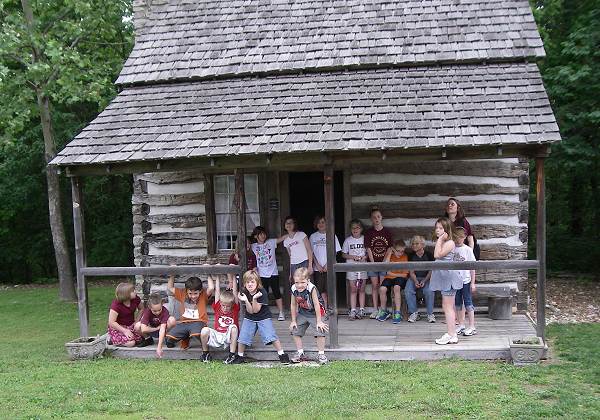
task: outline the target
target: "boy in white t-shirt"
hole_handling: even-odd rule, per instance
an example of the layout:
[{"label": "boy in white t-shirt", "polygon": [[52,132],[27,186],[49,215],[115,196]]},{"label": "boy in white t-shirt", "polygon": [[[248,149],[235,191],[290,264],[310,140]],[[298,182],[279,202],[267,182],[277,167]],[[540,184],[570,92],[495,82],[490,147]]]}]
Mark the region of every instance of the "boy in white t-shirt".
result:
[{"label": "boy in white t-shirt", "polygon": [[[312,234],[309,239],[313,255],[313,282],[321,293],[326,309],[328,304],[327,287],[327,264],[326,231],[326,220],[324,216],[320,215],[314,219],[314,228],[318,230]],[[337,236],[335,236],[335,250],[336,254],[342,250]]]},{"label": "boy in white t-shirt", "polygon": [[256,257],[257,270],[264,288],[268,292],[270,287],[279,312],[278,321],[285,321],[283,309],[282,297],[279,282],[279,276],[275,252],[278,244],[284,240],[283,236],[277,239],[267,239],[267,232],[265,228],[261,226],[256,226],[252,232],[252,236],[256,242],[251,245],[251,249]]},{"label": "boy in white t-shirt", "polygon": [[[342,254],[348,263],[352,263],[367,262],[366,251],[364,244],[363,227],[361,220],[353,219],[350,223],[351,235],[345,239],[342,249]],[[350,299],[351,309],[349,315],[349,320],[362,319],[365,315],[365,292],[366,280],[368,279],[367,272],[347,272],[346,277],[351,290]],[[361,309],[357,310],[357,294]]]},{"label": "boy in white t-shirt", "polygon": [[[474,308],[472,298],[472,293],[476,292],[475,279],[475,270],[460,270],[460,276],[463,280],[463,286],[462,290],[458,290],[455,296],[455,307],[457,315],[458,325],[456,329],[457,335],[471,336],[477,333],[475,326]],[[461,227],[456,227],[456,246],[454,252],[454,261],[476,261],[472,248],[464,244],[466,233],[465,229]],[[468,315],[469,321],[469,327],[465,329],[465,311]]]}]

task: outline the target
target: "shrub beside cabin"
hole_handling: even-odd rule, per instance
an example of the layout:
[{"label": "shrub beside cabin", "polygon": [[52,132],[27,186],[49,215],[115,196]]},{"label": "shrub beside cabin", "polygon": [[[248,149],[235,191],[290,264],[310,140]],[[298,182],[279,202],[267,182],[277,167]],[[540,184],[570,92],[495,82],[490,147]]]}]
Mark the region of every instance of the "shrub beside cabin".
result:
[{"label": "shrub beside cabin", "polygon": [[[459,197],[481,247],[482,260],[527,259],[529,163],[532,158],[543,164],[551,143],[561,139],[536,63],[545,53],[527,0],[317,1],[234,1],[134,0],[136,44],[117,81],[121,91],[111,104],[52,160],[76,180],[73,191],[78,198],[80,176],[124,172],[133,174],[134,265],[144,267],[225,262],[240,235],[261,223],[274,236],[281,234],[283,218],[289,214],[299,217],[301,229],[311,233],[313,216],[330,210],[340,242],[348,233],[348,220],[358,217],[368,224],[369,208],[378,204],[395,237],[407,240],[416,233],[430,239],[434,220],[443,213],[447,196]],[[527,301],[527,270],[489,270],[478,274],[478,283],[502,284],[514,291],[516,307],[525,309]],[[164,277],[150,274],[136,278],[144,292],[163,287]],[[236,189],[244,192],[246,227],[241,226]],[[286,278],[287,258],[282,252],[277,259]],[[339,280],[338,295],[344,292],[345,282]]]}]

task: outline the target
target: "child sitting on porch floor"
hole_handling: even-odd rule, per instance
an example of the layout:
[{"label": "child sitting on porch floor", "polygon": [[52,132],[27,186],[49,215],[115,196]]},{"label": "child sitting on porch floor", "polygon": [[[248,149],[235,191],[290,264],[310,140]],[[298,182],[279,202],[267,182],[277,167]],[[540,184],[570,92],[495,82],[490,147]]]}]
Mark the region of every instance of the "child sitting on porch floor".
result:
[{"label": "child sitting on porch floor", "polygon": [[[365,316],[365,289],[367,277],[367,272],[347,272],[346,275],[350,289],[350,301],[351,309],[349,315],[350,320],[360,319]],[[367,258],[364,243],[364,236],[362,235],[363,227],[362,222],[358,219],[353,219],[350,223],[351,235],[346,238],[342,247],[342,255],[348,263],[356,263],[365,262]],[[361,309],[357,310],[357,294]]]},{"label": "child sitting on porch floor", "polygon": [[233,282],[233,289],[221,292],[218,275],[215,279],[213,284],[213,278],[209,274],[208,279],[209,288],[214,289],[215,300],[212,306],[214,313],[214,328],[204,327],[201,332],[201,340],[203,352],[201,360],[206,363],[212,358],[209,352],[209,347],[220,348],[229,348],[229,354],[224,361],[225,365],[234,363],[237,357],[236,352],[237,343],[239,328],[238,318],[240,307],[237,295],[237,283]]},{"label": "child sitting on porch floor", "polygon": [[296,270],[293,276],[294,280],[291,290],[292,295],[290,312],[291,316],[290,330],[296,345],[297,351],[296,355],[291,358],[292,362],[297,363],[309,360],[304,354],[302,338],[310,326],[316,341],[318,352],[318,363],[323,364],[328,362],[325,352],[325,343],[326,333],[329,329],[328,325],[322,321],[326,313],[324,306],[323,300],[316,286],[309,281],[310,277],[307,269],[302,267]]},{"label": "child sitting on porch floor", "polygon": [[[396,271],[390,271],[385,277],[379,289],[380,304],[381,308],[377,316],[378,321],[383,322],[389,318],[391,314],[387,309],[387,292],[390,288],[393,293],[394,311],[392,321],[395,325],[402,321],[401,308],[401,294],[406,285],[409,272],[406,270],[398,270]],[[408,258],[405,252],[405,243],[402,239],[394,240],[392,247],[387,250],[385,255],[384,262],[407,262]]]},{"label": "child sitting on porch floor", "polygon": [[243,287],[238,296],[239,301],[245,305],[246,312],[241,327],[238,342],[238,357],[232,362],[236,364],[245,362],[244,353],[246,347],[251,345],[257,330],[260,335],[265,345],[273,344],[278,353],[279,359],[282,363],[289,363],[289,357],[284,351],[279,340],[272,322],[271,313],[268,307],[268,301],[267,292],[262,286],[261,279],[255,271],[248,271],[243,274],[242,281]]},{"label": "child sitting on porch floor", "polygon": [[136,322],[135,313],[143,309],[143,305],[140,298],[137,295],[133,284],[127,283],[120,283],[116,288],[115,295],[116,299],[112,301],[109,311],[108,324],[108,333],[110,341],[113,345],[118,346],[132,347],[136,345],[145,344],[143,338],[140,333],[139,326]]},{"label": "child sitting on porch floor", "polygon": [[181,347],[186,350],[189,346],[189,342],[192,337],[199,339],[203,328],[207,325],[208,317],[206,307],[209,298],[214,291],[209,287],[205,292],[201,279],[192,276],[185,281],[185,289],[174,287],[174,276],[170,276],[168,282],[167,287],[168,293],[175,297],[175,305],[174,305],[177,324],[168,332],[167,337],[166,345],[170,348],[174,347],[177,342],[181,340]]},{"label": "child sitting on porch floor", "polygon": [[[476,291],[475,280],[475,270],[458,270],[463,281],[463,287],[457,291],[455,298],[455,307],[457,315],[457,320],[458,324],[457,331],[457,335],[471,336],[477,333],[475,326],[474,308],[472,298],[472,293]],[[456,234],[456,245],[454,253],[454,261],[476,261],[473,249],[465,244],[465,240],[467,236],[466,230],[461,227],[454,227]],[[468,313],[469,327],[465,329],[465,311]]]},{"label": "child sitting on porch floor", "polygon": [[156,353],[159,358],[162,358],[163,352],[162,348],[167,331],[176,325],[176,321],[174,317],[170,316],[169,311],[163,305],[162,296],[157,293],[152,293],[148,299],[147,306],[142,313],[140,320],[140,329],[148,344],[153,344],[153,337],[158,338],[158,343]]}]

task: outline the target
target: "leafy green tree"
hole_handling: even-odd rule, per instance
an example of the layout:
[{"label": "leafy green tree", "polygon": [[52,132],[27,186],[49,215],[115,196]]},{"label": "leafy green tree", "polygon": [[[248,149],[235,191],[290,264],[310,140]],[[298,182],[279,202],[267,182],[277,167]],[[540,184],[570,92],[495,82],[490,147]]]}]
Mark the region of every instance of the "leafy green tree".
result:
[{"label": "leafy green tree", "polygon": [[[55,124],[58,120],[56,114],[59,109],[77,113],[78,109],[89,115],[89,109],[101,110],[116,93],[112,83],[131,47],[131,2],[123,0],[104,1],[98,0],[20,0],[0,0],[0,12],[2,30],[0,34],[0,138],[7,151],[10,144],[32,133],[31,129],[35,120],[40,127],[45,162],[50,161],[56,154],[57,147],[61,147],[70,137],[57,138]],[[60,287],[60,298],[67,300],[74,300],[73,276],[63,221],[60,180],[56,168],[45,167],[49,222]],[[60,132],[70,131],[61,127]]]},{"label": "leafy green tree", "polygon": [[583,252],[597,238],[600,221],[600,144],[598,137],[600,130],[600,0],[538,0],[531,2],[547,54],[540,66],[545,84],[559,125],[563,141],[554,146],[547,166],[548,214],[548,253],[551,268],[562,269],[590,270],[600,267],[600,252],[596,246]]}]

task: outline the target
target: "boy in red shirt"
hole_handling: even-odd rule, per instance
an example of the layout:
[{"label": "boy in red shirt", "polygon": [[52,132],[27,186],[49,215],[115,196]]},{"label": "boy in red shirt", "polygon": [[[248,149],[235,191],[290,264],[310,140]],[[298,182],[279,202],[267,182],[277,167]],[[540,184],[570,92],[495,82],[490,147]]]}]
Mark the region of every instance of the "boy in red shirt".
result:
[{"label": "boy in red shirt", "polygon": [[153,343],[153,336],[158,338],[158,343],[156,351],[158,357],[162,358],[163,352],[162,348],[167,330],[171,329],[176,325],[176,321],[174,317],[170,316],[169,311],[163,305],[162,298],[158,293],[154,293],[149,296],[147,305],[142,314],[140,320],[140,329],[142,334],[146,339],[149,345]]},{"label": "boy in red shirt", "polygon": [[227,348],[229,345],[229,354],[223,363],[228,364],[232,364],[237,357],[236,352],[239,329],[239,325],[238,320],[240,308],[239,302],[237,296],[237,282],[234,281],[232,285],[233,290],[220,291],[219,276],[213,283],[213,279],[209,274],[208,279],[209,289],[214,289],[215,300],[212,306],[214,311],[214,328],[204,327],[201,332],[201,340],[203,352],[202,357],[202,362],[209,362],[212,358],[209,352],[209,347],[220,348]]}]

